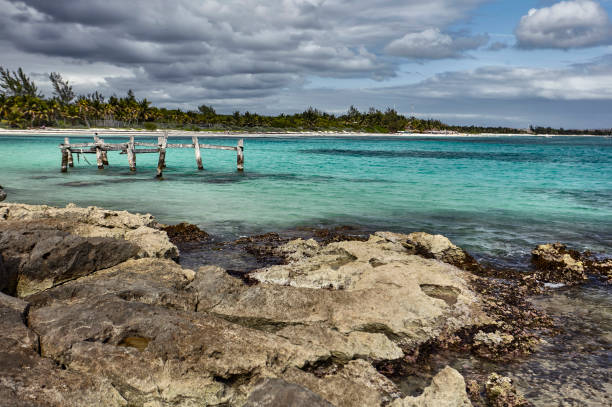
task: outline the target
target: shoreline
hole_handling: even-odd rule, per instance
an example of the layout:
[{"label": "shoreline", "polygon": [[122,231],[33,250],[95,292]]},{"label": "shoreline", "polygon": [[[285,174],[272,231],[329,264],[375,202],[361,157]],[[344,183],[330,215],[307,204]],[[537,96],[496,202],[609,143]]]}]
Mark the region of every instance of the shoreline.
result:
[{"label": "shoreline", "polygon": [[[610,138],[610,136],[604,136],[583,134],[569,135],[555,135],[512,133],[481,133],[477,134],[461,133],[450,133],[446,134],[436,133],[375,133],[340,131],[296,131],[274,132],[259,132],[233,131],[229,132],[207,131],[167,130],[168,137],[191,137],[195,135],[200,137],[233,138],[240,137],[244,138],[305,137],[320,137],[339,138],[345,137],[398,138],[415,138],[422,137],[435,138],[458,137],[466,138],[475,137],[529,137],[542,138],[565,137],[595,137]],[[92,136],[94,132],[106,136],[120,136],[155,137],[163,135],[164,131],[159,129],[154,131],[135,129],[101,128],[79,129],[75,128],[67,129],[48,128],[44,129],[6,129],[0,128],[0,136],[68,136],[83,137]]]},{"label": "shoreline", "polygon": [[[32,400],[43,396],[42,387],[68,405],[122,405],[145,401],[175,404],[188,396],[203,404],[243,405],[256,399],[263,382],[266,393],[278,396],[289,388],[324,400],[320,405],[373,406],[435,405],[442,400],[448,405],[494,406],[510,400],[543,402],[558,392],[557,372],[572,368],[554,350],[573,351],[565,342],[585,341],[580,334],[586,327],[571,319],[574,332],[558,337],[558,310],[573,304],[571,299],[560,298],[541,282],[562,277],[573,293],[586,283],[583,273],[575,273],[576,261],[587,267],[587,257],[568,262],[565,256],[586,256],[555,245],[540,245],[533,251],[535,272],[529,274],[486,267],[445,237],[416,231],[410,234],[375,232],[365,238],[340,229],[297,239],[284,238],[277,233],[242,238],[211,250],[226,258],[237,250],[262,259],[262,264],[241,274],[211,259],[187,268],[178,261],[183,242],[202,247],[210,238],[207,233],[190,224],[162,225],[151,215],[69,204],[65,208],[0,202],[0,271],[9,278],[1,280],[0,311],[11,315],[0,331],[0,341],[22,341],[0,352],[0,356],[9,361],[7,379]],[[589,366],[590,360],[568,376],[568,384],[581,391],[585,375],[598,376],[605,367]],[[531,372],[529,361],[551,363],[546,372]],[[156,361],[162,356],[173,369],[171,377]],[[161,382],[165,387],[160,396],[147,390]],[[600,402],[604,392],[582,396]],[[84,390],[92,398],[75,402]],[[607,332],[593,330],[595,342]],[[508,361],[525,358],[508,370]],[[102,385],[111,378],[114,384],[110,389]],[[76,249],[87,256],[71,256]],[[598,378],[588,382],[597,388]],[[530,303],[539,298],[539,307]],[[71,257],[69,267],[62,266]]]}]

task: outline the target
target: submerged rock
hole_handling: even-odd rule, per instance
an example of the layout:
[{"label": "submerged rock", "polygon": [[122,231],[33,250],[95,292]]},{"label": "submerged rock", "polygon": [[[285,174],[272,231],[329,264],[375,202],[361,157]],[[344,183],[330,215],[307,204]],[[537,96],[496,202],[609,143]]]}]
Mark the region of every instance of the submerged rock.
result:
[{"label": "submerged rock", "polygon": [[580,258],[580,254],[576,251],[568,250],[566,246],[560,243],[546,244],[537,246],[532,252],[532,262],[537,271],[536,278],[542,281],[568,284],[569,285],[583,283],[587,278],[584,265]]},{"label": "submerged rock", "polygon": [[7,196],[7,194],[4,190],[2,186],[0,184],[0,202],[5,200]]},{"label": "submerged rock", "polygon": [[580,284],[588,279],[587,274],[592,274],[599,275],[609,281],[612,279],[612,258],[596,258],[589,251],[581,253],[575,250],[568,249],[566,245],[559,243],[545,244],[537,246],[532,252],[532,262],[536,270],[535,277],[540,280],[551,283],[560,283],[568,285]]},{"label": "submerged rock", "polygon": [[489,377],[485,385],[485,392],[488,403],[493,407],[526,407],[530,405],[520,393],[516,389],[513,384],[511,379],[508,377],[501,376],[493,372]]},{"label": "submerged rock", "polygon": [[165,226],[161,229],[166,232],[171,242],[175,244],[189,242],[199,241],[209,239],[210,236],[204,231],[195,225],[183,222],[175,225]]}]

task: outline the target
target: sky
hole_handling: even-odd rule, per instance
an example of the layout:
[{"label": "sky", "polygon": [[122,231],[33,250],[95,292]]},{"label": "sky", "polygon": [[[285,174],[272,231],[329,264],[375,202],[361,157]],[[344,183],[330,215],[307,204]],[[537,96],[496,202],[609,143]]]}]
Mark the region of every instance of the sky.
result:
[{"label": "sky", "polygon": [[125,95],[128,89],[160,106],[193,110],[202,104],[211,105],[220,113],[230,113],[237,110],[271,114],[300,112],[311,106],[333,113],[343,113],[352,104],[360,109],[393,107],[402,114],[439,119],[450,124],[525,127],[535,125],[571,128],[612,128],[612,0],[569,0],[563,1],[527,0],[265,0],[173,0],[32,0],[22,1],[0,0],[0,66],[14,70],[21,66],[35,81],[46,95],[52,94],[47,74],[59,71],[80,95],[99,90],[103,95]]}]

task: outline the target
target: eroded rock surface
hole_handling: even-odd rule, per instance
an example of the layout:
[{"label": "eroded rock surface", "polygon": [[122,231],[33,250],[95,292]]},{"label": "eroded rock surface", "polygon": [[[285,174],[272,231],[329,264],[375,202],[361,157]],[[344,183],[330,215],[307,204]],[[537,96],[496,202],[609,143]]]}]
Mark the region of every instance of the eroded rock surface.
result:
[{"label": "eroded rock surface", "polygon": [[110,238],[86,238],[56,229],[54,225],[43,222],[24,222],[0,221],[0,252],[3,258],[4,267],[0,269],[0,291],[23,297],[46,289],[70,280],[87,275],[97,270],[111,267],[137,255],[139,248],[127,241]]},{"label": "eroded rock surface", "polygon": [[274,266],[251,273],[249,277],[263,283],[249,288],[232,287],[229,291],[231,295],[220,297],[217,302],[210,304],[209,311],[231,318],[261,322],[267,318],[283,325],[324,325],[346,335],[354,332],[381,333],[402,346],[415,346],[445,332],[455,331],[463,327],[491,322],[480,308],[479,297],[468,288],[466,272],[442,262],[414,255],[399,241],[376,235],[365,242],[351,241],[332,243],[318,248],[308,243],[308,251],[303,249],[304,243],[289,243],[304,256],[286,265]]},{"label": "eroded rock surface", "polygon": [[334,406],[320,396],[304,387],[293,384],[280,379],[266,379],[258,383],[250,394],[244,407],[276,407],[281,406],[304,407],[332,407]]},{"label": "eroded rock surface", "polygon": [[152,215],[133,214],[125,211],[114,211],[93,207],[83,208],[70,204],[64,208],[57,208],[44,205],[31,205],[11,203],[0,204],[0,225],[4,221],[34,222],[32,221],[44,222],[58,229],[84,238],[97,237],[120,239],[130,241],[140,248],[138,257],[178,258],[179,254],[178,249],[170,241],[165,233],[160,231],[161,225],[156,222]]},{"label": "eroded rock surface", "polygon": [[87,405],[126,406],[126,402],[106,379],[84,375],[62,369],[53,361],[39,356],[39,336],[25,325],[29,310],[29,304],[21,300],[0,293],[0,406],[32,406],[75,407]]},{"label": "eroded rock surface", "polygon": [[[311,240],[290,242],[278,249],[288,264],[257,270],[246,279],[257,284],[249,284],[212,265],[194,271],[182,268],[162,254],[155,242],[166,236],[151,218],[94,209],[10,206],[0,206],[1,251],[6,271],[17,267],[23,276],[37,275],[43,283],[35,289],[15,281],[16,290],[26,301],[0,295],[0,395],[18,405],[67,406],[110,406],[277,405],[285,403],[331,406],[442,405],[446,402],[464,403],[466,386],[459,374],[449,368],[437,375],[421,397],[404,397],[395,384],[373,367],[380,361],[403,360],[409,351],[438,338],[496,323],[483,310],[482,297],[470,288],[470,274],[448,263],[456,261],[460,248],[429,244],[426,259],[404,235],[377,234],[364,241],[344,241],[322,244]],[[485,335],[482,339],[496,341],[496,337]]]}]

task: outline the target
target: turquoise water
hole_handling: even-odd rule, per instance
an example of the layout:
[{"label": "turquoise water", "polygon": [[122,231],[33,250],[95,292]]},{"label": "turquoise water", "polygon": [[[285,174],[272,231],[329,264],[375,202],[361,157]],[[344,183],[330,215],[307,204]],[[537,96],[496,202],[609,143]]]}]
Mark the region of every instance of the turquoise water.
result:
[{"label": "turquoise water", "polygon": [[[245,173],[237,173],[235,152],[203,150],[205,171],[197,171],[192,149],[169,150],[163,181],[155,179],[157,154],[137,155],[138,172],[129,173],[126,156],[115,152],[109,153],[110,167],[98,171],[93,154],[83,158],[67,173],[60,173],[59,137],[0,136],[0,182],[9,194],[9,201],[63,206],[70,202],[153,214],[163,223],[188,221],[221,238],[307,226],[355,225],[367,231],[384,229],[405,232],[421,230],[443,234],[479,256],[514,263],[524,258],[535,244],[560,240],[580,248],[610,253],[612,246],[612,139],[589,137],[563,137],[545,138],[525,137],[413,138],[245,138]],[[204,143],[235,145],[237,139],[202,139]],[[86,142],[92,139],[71,137],[71,142]],[[107,142],[123,140],[105,136]],[[189,143],[190,139],[177,139],[171,141]]]}]

